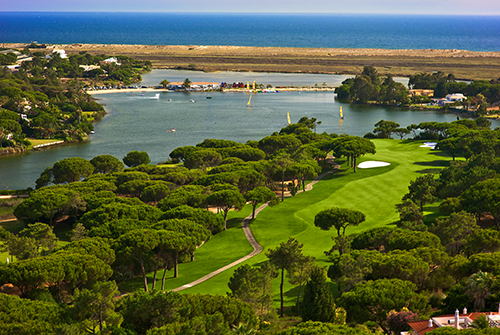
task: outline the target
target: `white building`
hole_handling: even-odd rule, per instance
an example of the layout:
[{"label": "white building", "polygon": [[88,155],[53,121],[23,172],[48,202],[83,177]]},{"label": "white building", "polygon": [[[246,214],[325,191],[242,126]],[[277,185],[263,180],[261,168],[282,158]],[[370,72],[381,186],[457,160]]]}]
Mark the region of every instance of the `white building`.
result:
[{"label": "white building", "polygon": [[110,58],[103,60],[103,62],[108,63],[115,63],[117,65],[121,65],[121,63],[118,63],[118,61],[116,57],[110,57]]},{"label": "white building", "polygon": [[67,54],[66,54],[65,50],[61,49],[54,48],[52,53],[55,54],[59,54],[60,58],[68,58]]},{"label": "white building", "polygon": [[452,102],[459,101],[461,102],[465,100],[467,98],[461,93],[455,93],[451,94],[447,94],[445,98],[448,101]]},{"label": "white building", "polygon": [[466,308],[463,309],[462,315],[457,308],[455,315],[444,315],[432,317],[428,320],[408,322],[409,327],[413,330],[409,332],[401,332],[401,335],[408,335],[411,333],[414,335],[423,335],[428,332],[438,328],[447,327],[452,327],[460,330],[472,328],[471,325],[479,316],[484,315],[487,319],[490,327],[500,328],[500,306],[498,312],[478,312],[468,313]]}]

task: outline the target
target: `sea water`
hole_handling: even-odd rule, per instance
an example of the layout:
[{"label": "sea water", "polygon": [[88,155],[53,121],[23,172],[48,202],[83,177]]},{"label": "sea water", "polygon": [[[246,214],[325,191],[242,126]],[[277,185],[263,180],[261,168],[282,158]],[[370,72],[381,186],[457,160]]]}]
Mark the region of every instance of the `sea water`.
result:
[{"label": "sea water", "polygon": [[0,12],[0,42],[27,43],[34,41],[51,44],[89,43],[110,44],[189,45],[226,45],[276,47],[421,49],[459,49],[475,51],[500,51],[500,16],[396,15],[348,14],[257,14],[175,13],[124,13]]}]

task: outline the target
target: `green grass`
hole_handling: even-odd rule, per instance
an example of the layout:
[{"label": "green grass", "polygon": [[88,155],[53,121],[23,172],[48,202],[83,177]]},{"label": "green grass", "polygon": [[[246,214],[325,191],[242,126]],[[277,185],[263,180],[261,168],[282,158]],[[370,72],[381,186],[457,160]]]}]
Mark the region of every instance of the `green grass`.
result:
[{"label": "green grass", "polygon": [[61,139],[40,139],[28,138],[28,140],[32,143],[28,147],[29,150],[33,149],[33,147],[38,145],[43,144],[51,143],[61,141]]},{"label": "green grass", "polygon": [[[59,239],[56,246],[62,246],[70,242],[69,237],[68,239],[67,234],[72,228],[72,224],[59,224],[54,227],[54,232]],[[12,220],[10,221],[0,222],[0,226],[11,233],[16,235],[23,229],[28,226],[21,220]],[[6,263],[6,258],[9,256],[7,252],[0,252],[0,263]]]},{"label": "green grass", "polygon": [[13,213],[16,206],[20,204],[23,200],[23,198],[14,198],[12,199],[0,199],[0,221],[3,220],[7,220],[15,218]]},{"label": "green grass", "polygon": [[[173,271],[167,272],[165,287],[168,290],[179,287],[198,279],[250,253],[253,249],[247,240],[241,227],[241,223],[244,218],[251,214],[252,207],[247,204],[242,211],[238,212],[232,211],[228,213],[228,230],[220,233],[214,236],[195,252],[195,262],[188,262],[179,264],[179,274],[178,278],[173,278]],[[143,288],[142,277],[138,277],[131,281],[119,283],[120,292],[130,292]],[[209,281],[214,285],[225,285],[227,288],[227,282],[217,276]],[[157,287],[161,287],[161,277],[164,272],[158,273],[157,283]],[[153,275],[151,272],[148,276],[149,289],[151,288]],[[226,293],[227,290],[221,293]]]},{"label": "green grass", "polygon": [[[0,222],[0,227],[1,227],[10,232],[14,234],[18,234],[24,227],[24,223],[21,221],[17,220],[14,220],[10,221]],[[8,256],[9,258],[8,252],[0,252],[0,263],[6,263],[6,260]]]},{"label": "green grass", "polygon": [[[374,139],[378,154],[365,156],[358,161],[377,160],[390,162],[391,166],[369,169],[359,169],[356,173],[346,168],[345,161],[339,160],[342,166],[336,173],[328,175],[314,186],[313,190],[287,199],[276,207],[267,207],[251,224],[252,232],[263,248],[264,252],[247,261],[247,264],[254,265],[267,260],[265,253],[269,248],[274,248],[292,236],[304,245],[304,254],[314,256],[318,264],[325,266],[329,265],[328,259],[323,253],[332,247],[331,236],[335,235],[336,231],[323,231],[314,226],[314,217],[320,211],[331,206],[354,208],[365,213],[367,220],[357,227],[349,227],[346,234],[352,234],[376,227],[388,225],[398,220],[395,204],[400,203],[403,196],[407,193],[409,182],[418,176],[427,173],[436,173],[444,167],[449,165],[451,158],[439,152],[419,147],[423,142],[412,141],[388,140]],[[229,291],[227,284],[235,269],[231,269],[210,280],[182,292],[195,293],[224,294]],[[292,306],[295,302],[297,289],[286,283],[285,288],[286,294],[285,303]],[[436,203],[425,208],[425,214],[434,217],[439,216]],[[276,296],[275,301],[279,301],[279,280],[274,281]],[[234,248],[235,240],[221,248]]]},{"label": "green grass", "polygon": [[[345,160],[338,160],[342,167],[333,174],[329,174],[314,186],[313,190],[287,199],[277,206],[265,208],[251,224],[251,230],[265,251],[245,263],[255,265],[267,261],[266,251],[293,237],[303,244],[304,254],[314,256],[319,265],[328,266],[330,261],[323,253],[332,247],[331,236],[335,235],[335,231],[322,231],[314,225],[314,217],[320,211],[331,206],[354,208],[366,214],[366,221],[356,227],[348,227],[347,234],[354,234],[372,228],[392,224],[399,218],[395,206],[408,191],[409,182],[418,176],[427,173],[436,173],[444,167],[449,165],[451,158],[440,152],[418,147],[423,142],[375,139],[377,154],[363,157],[357,161],[377,160],[391,162],[390,166],[368,169],[359,169],[356,173],[346,167]],[[241,221],[251,213],[251,206],[247,205],[242,212],[229,212],[228,230],[218,234],[197,250],[195,261],[179,264],[179,278],[173,278],[173,271],[167,272],[166,289],[169,290],[187,284],[250,253],[253,249],[247,241],[241,228]],[[225,294],[229,291],[227,284],[235,269],[232,268],[207,281],[182,292],[193,293]],[[131,292],[142,288],[142,278],[137,278],[131,281],[119,283],[120,291]],[[285,282],[285,304],[289,306],[295,304],[297,288]],[[427,223],[439,217],[438,202],[425,207]],[[275,280],[275,301],[279,302],[279,280]],[[158,275],[157,287],[161,286],[162,271]],[[152,273],[147,277],[151,288]]]}]

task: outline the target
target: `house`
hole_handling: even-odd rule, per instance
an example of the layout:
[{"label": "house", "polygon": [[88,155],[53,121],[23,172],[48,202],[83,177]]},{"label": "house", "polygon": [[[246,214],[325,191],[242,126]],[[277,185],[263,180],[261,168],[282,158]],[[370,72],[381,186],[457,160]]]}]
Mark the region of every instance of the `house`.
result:
[{"label": "house", "polygon": [[17,55],[17,59],[16,63],[18,64],[22,64],[20,63],[27,61],[32,61],[33,59],[34,58],[26,55],[19,55],[18,57]]},{"label": "house", "polygon": [[19,71],[19,67],[20,68],[19,64],[15,64],[17,65],[11,65],[3,66],[12,72],[16,72]]},{"label": "house", "polygon": [[96,65],[79,65],[79,67],[84,69],[84,73],[85,72],[91,71],[95,69],[100,69],[100,66]]},{"label": "house", "polygon": [[9,50],[4,50],[0,51],[0,54],[7,54],[12,53],[19,57],[21,54],[21,52],[11,49],[7,49]]},{"label": "house", "polygon": [[102,61],[102,63],[115,63],[117,65],[121,65],[121,63],[119,63],[116,57],[112,57],[108,58]]},{"label": "house", "polygon": [[461,102],[465,100],[467,98],[461,93],[454,93],[452,94],[447,94],[445,98],[446,100],[450,102],[454,102],[458,101]]},{"label": "house", "polygon": [[66,54],[65,50],[61,49],[60,49],[55,48],[55,50],[54,48],[52,52],[53,54],[57,54],[63,59],[68,58],[67,54]]},{"label": "house", "polygon": [[411,89],[408,91],[410,97],[420,96],[433,97],[434,95],[434,90],[430,89]]},{"label": "house", "polygon": [[184,89],[184,87],[183,82],[171,82],[165,87],[170,90],[179,90]]},{"label": "house", "polygon": [[496,327],[500,328],[500,304],[498,312],[476,312],[468,313],[466,308],[463,309],[463,313],[461,315],[458,309],[455,311],[455,315],[447,315],[435,316],[428,320],[408,322],[408,324],[413,331],[401,332],[401,335],[409,335],[411,332],[415,335],[423,335],[428,332],[441,327],[453,327],[459,329],[465,329],[470,328],[471,324],[481,315],[485,315],[491,327]]}]

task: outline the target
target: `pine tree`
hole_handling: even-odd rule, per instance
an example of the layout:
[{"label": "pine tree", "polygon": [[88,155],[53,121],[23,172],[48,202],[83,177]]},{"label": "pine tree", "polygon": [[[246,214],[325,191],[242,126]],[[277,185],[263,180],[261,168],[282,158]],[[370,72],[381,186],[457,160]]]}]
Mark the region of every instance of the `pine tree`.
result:
[{"label": "pine tree", "polygon": [[334,302],[334,298],[329,289],[326,279],[325,269],[322,267],[315,267],[311,272],[310,279],[306,285],[304,292],[304,296],[300,311],[303,321],[316,321],[341,324],[345,323],[345,310],[342,308],[337,308]]}]

